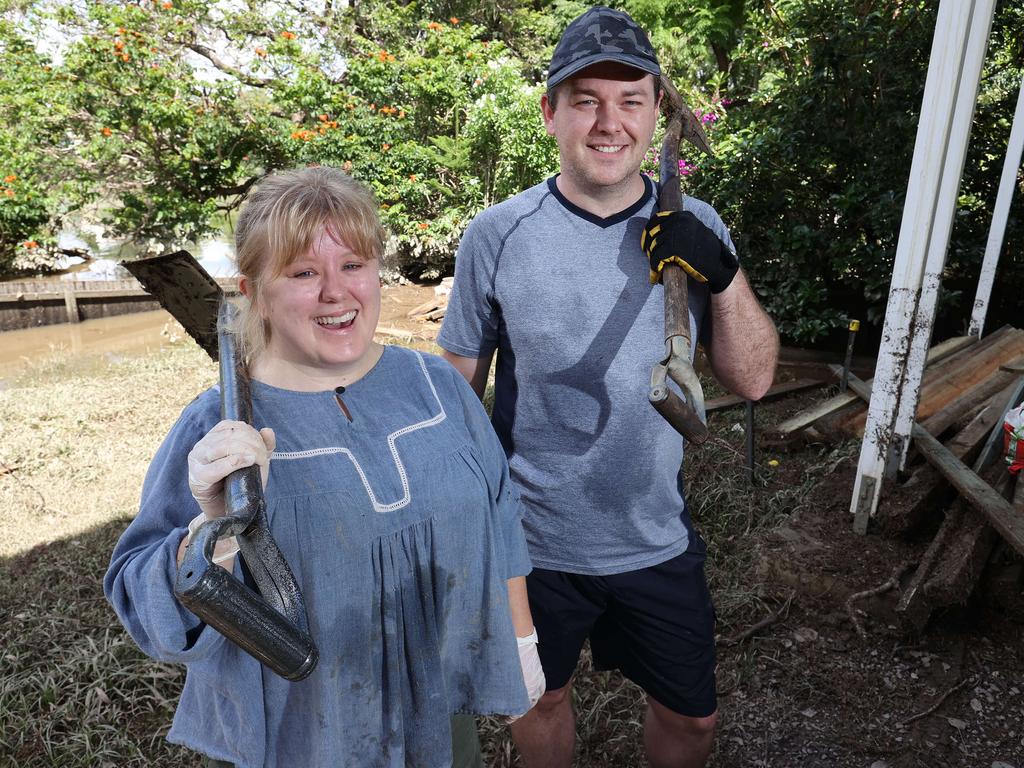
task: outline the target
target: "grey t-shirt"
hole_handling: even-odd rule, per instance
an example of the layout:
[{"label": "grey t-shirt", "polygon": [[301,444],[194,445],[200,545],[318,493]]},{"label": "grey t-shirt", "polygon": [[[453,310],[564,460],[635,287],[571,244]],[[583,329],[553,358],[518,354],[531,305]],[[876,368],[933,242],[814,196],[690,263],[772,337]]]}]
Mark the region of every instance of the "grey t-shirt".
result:
[{"label": "grey t-shirt", "polygon": [[[690,540],[681,483],[682,439],[650,405],[647,398],[652,366],[664,357],[663,287],[650,285],[648,260],[638,246],[643,226],[655,210],[654,186],[645,178],[645,194],[629,209],[603,220],[568,202],[551,179],[481,213],[468,227],[457,254],[455,283],[438,343],[453,354],[479,359],[498,350],[493,424],[507,453],[512,477],[521,490],[529,551],[535,567],[592,575],[619,573],[656,565],[684,551]],[[684,198],[684,209],[692,212],[733,248],[727,229],[713,208],[697,199]],[[709,304],[708,289],[690,282],[690,329],[695,340]]]}]

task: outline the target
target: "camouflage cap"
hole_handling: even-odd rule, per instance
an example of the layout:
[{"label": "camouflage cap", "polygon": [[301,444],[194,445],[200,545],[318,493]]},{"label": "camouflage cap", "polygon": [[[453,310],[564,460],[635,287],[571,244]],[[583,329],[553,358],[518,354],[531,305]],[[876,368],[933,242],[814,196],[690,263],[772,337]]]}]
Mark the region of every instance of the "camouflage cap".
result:
[{"label": "camouflage cap", "polygon": [[601,6],[590,9],[569,24],[555,48],[549,68],[547,85],[549,89],[594,63],[605,61],[616,61],[659,77],[661,72],[654,50],[646,34],[627,13]]}]

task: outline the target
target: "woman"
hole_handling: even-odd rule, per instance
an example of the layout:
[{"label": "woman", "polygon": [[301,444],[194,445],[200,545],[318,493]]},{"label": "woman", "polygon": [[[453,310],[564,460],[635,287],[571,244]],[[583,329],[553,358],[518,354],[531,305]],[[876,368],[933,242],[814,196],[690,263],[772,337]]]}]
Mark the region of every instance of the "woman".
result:
[{"label": "woman", "polygon": [[[105,593],[136,642],[151,657],[187,663],[187,679],[168,738],[206,755],[211,766],[451,766],[450,716],[455,713],[523,714],[544,690],[523,576],[530,570],[517,501],[502,450],[477,399],[460,375],[440,358],[373,341],[380,310],[382,233],[372,196],[342,172],[320,166],[268,176],[250,195],[237,223],[236,239],[243,307],[237,335],[252,377],[253,426],[220,420],[217,389],[207,390],[187,407],[154,458],[144,485],[140,512],[118,542],[105,581]],[[300,584],[321,662],[301,683],[280,679],[181,606],[172,593],[178,565],[189,540],[188,526],[224,513],[223,480],[232,470],[253,464],[261,466],[271,530]],[[242,575],[234,547],[222,541],[215,557],[221,566]]]}]

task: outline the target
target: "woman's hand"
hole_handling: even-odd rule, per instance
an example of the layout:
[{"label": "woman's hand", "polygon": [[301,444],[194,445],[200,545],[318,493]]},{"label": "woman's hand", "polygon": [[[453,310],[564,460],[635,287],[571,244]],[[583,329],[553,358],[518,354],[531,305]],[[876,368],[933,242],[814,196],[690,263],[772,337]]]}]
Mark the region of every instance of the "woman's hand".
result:
[{"label": "woman's hand", "polygon": [[[524,680],[531,708],[536,705],[546,690],[545,678],[537,649],[538,639],[533,623],[528,601],[525,577],[520,576],[508,580],[507,585],[511,617],[517,638],[518,652]],[[514,716],[509,718],[508,723],[513,722],[519,718]]]},{"label": "woman's hand", "polygon": [[255,464],[259,465],[263,487],[267,485],[270,455],[274,449],[276,442],[273,430],[268,427],[258,431],[244,422],[224,420],[212,428],[193,448],[188,457],[188,478],[191,493],[208,519],[225,515],[224,490],[224,479],[235,470]]},{"label": "woman's hand", "polygon": [[518,650],[522,670],[531,708],[535,706],[543,695],[546,689],[546,682],[537,648],[538,638],[535,630],[531,635],[524,637],[517,637]]}]

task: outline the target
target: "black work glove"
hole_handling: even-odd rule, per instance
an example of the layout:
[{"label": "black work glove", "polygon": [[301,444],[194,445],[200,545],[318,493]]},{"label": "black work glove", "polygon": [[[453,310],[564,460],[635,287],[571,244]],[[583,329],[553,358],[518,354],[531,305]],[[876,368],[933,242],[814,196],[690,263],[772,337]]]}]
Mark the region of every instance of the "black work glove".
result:
[{"label": "black work glove", "polygon": [[661,282],[663,267],[668,264],[678,265],[697,282],[708,283],[713,295],[722,292],[730,285],[739,267],[738,260],[719,237],[693,214],[687,211],[668,211],[657,213],[650,218],[641,236],[641,249],[649,256],[651,284]]}]

